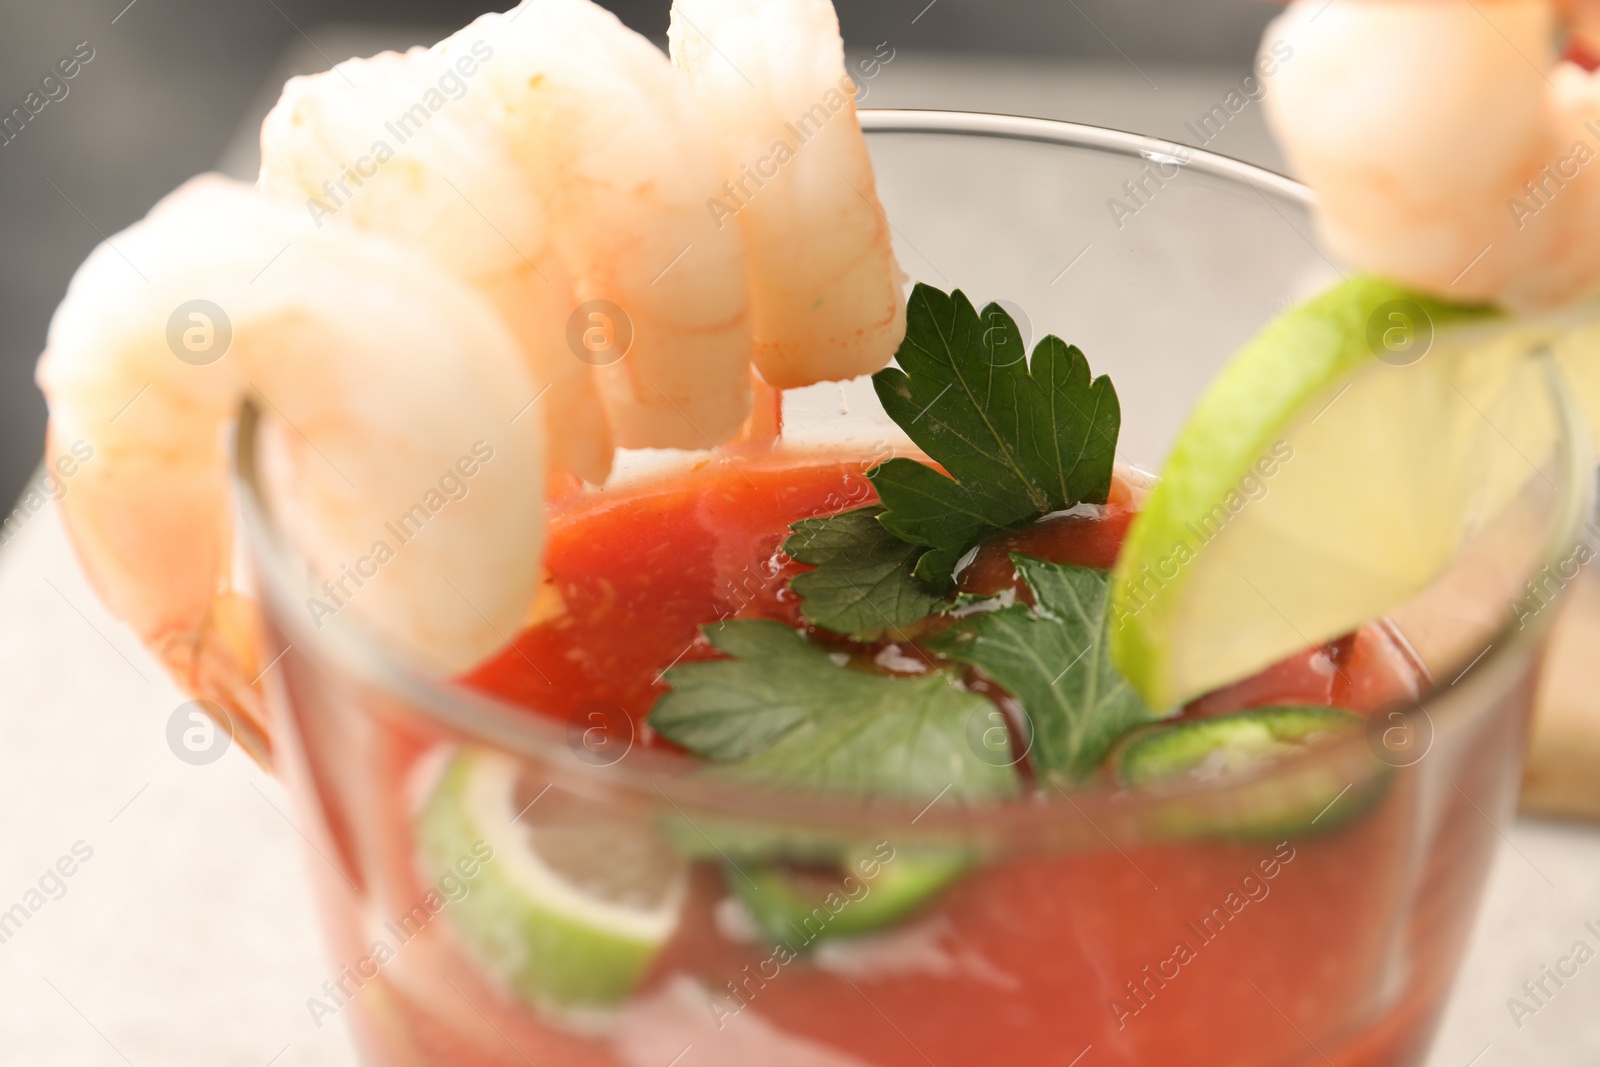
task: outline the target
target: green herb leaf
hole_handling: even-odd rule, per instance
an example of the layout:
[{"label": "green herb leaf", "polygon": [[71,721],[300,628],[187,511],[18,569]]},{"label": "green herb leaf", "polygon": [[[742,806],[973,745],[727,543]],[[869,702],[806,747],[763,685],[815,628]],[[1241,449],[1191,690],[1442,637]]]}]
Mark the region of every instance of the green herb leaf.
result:
[{"label": "green herb leaf", "polygon": [[883,507],[874,506],[795,523],[782,551],[798,561],[819,567],[790,581],[792,590],[801,598],[803,615],[814,625],[866,641],[875,640],[887,632],[901,637],[901,629],[930,615],[944,603],[912,577],[912,568],[923,549],[900,540],[878,522]]},{"label": "green herb leaf", "polygon": [[1035,597],[1036,607],[1021,605],[968,617],[929,643],[935,651],[982,670],[1017,698],[1031,719],[1034,737],[1033,760],[1040,774],[1075,784],[1093,774],[1115,741],[1130,729],[1158,719],[1110,662],[1108,574],[1091,569],[1050,563],[1015,554],[1011,557]]},{"label": "green herb leaf", "polygon": [[898,366],[874,374],[874,386],[887,413],[949,476],[907,458],[890,459],[869,475],[886,509],[881,525],[901,539],[931,549],[916,563],[915,576],[937,591],[948,591],[954,566],[980,539],[1014,528],[1031,518],[1082,503],[1103,503],[1110,489],[1120,417],[1117,396],[1107,376],[1093,379],[1082,351],[1049,335],[1035,347],[1031,370],[1019,328],[999,304],[988,304],[981,317],[961,290],[948,294],[919,283],[908,304],[906,337],[896,355]]},{"label": "green herb leaf", "polygon": [[740,619],[704,628],[709,641],[732,659],[679,665],[665,672],[672,690],[658,701],[648,721],[662,736],[716,763],[733,764],[735,773],[773,787],[926,800],[948,792],[956,799],[977,800],[1015,795],[1019,783],[1013,768],[985,762],[968,742],[969,724],[976,720],[988,724],[989,701],[960,687],[943,671],[921,676],[890,677],[839,666],[821,646],[780,622]]}]

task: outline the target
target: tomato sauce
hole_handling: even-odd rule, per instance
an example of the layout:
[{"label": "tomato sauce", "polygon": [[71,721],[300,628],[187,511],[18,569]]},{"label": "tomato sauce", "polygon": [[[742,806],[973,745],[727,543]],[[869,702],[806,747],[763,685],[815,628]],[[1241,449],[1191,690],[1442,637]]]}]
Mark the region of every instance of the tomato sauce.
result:
[{"label": "tomato sauce", "polygon": [[[586,1037],[496,993],[444,942],[430,963],[414,952],[410,966],[452,977],[454,992],[408,994],[404,968],[374,984],[373,1008],[358,1024],[378,1063],[514,1064],[526,1061],[618,1067],[665,1063],[684,1050],[683,1067],[759,1064],[829,1067],[1046,1064],[1115,1067],[1176,1064],[1239,1067],[1407,1067],[1418,1062],[1447,990],[1494,836],[1453,794],[1418,838],[1415,783],[1399,777],[1366,813],[1331,830],[1291,841],[1200,839],[1002,857],[971,871],[910,921],[859,942],[821,948],[770,973],[771,946],[730,929],[724,915],[727,893],[717,864],[697,866],[678,930],[612,1029]],[[546,591],[525,632],[466,681],[541,714],[567,720],[599,702],[621,710],[646,744],[663,744],[643,726],[667,666],[715,655],[697,631],[716,619],[762,617],[803,624],[786,582],[804,569],[780,552],[791,522],[873,503],[864,463],[847,456],[797,463],[777,456],[703,468],[563,511],[549,530]],[[1333,703],[1363,712],[1415,692],[1425,679],[1388,628],[1372,625],[1197,701],[1182,713],[1195,717],[1282,701]],[[1136,504],[1124,486],[1094,515],[1063,516],[983,549],[962,575],[963,589],[987,593],[1010,584],[1008,551],[1101,567],[1112,563]],[[1460,797],[1494,790],[1520,721],[1507,714],[1457,754]],[[403,755],[393,773],[407,775],[415,756]],[[329,876],[327,892],[341,898],[346,887]],[[424,752],[421,738],[396,751]]]},{"label": "tomato sauce", "polygon": [[[468,676],[467,684],[544,714],[575,722],[597,707],[621,709],[645,743],[667,746],[643,724],[656,699],[668,689],[660,675],[668,666],[714,656],[699,627],[728,618],[769,618],[804,627],[797,600],[786,587],[791,578],[809,569],[780,552],[793,522],[877,503],[863,463],[846,460],[779,466],[770,462],[707,465],[625,498],[573,509],[553,522],[546,551],[546,619],[526,629],[502,652]],[[1385,626],[1373,625],[1347,637],[1298,653],[1251,678],[1192,702],[1185,715],[1204,716],[1283,703],[1327,704],[1367,713],[1386,702],[1417,696],[1421,673],[1400,642]],[[959,575],[958,591],[988,597],[1010,588],[1028,599],[1010,561],[1012,552],[1076,566],[1110,569],[1137,509],[1136,491],[1119,477],[1106,504],[1047,519],[984,544]]]},{"label": "tomato sauce", "polygon": [[593,703],[613,704],[627,714],[647,743],[666,745],[642,726],[657,697],[668,690],[660,675],[668,666],[713,656],[699,628],[729,618],[773,618],[801,626],[798,604],[787,588],[788,580],[809,568],[789,560],[779,551],[791,523],[874,503],[877,499],[863,472],[870,464],[842,459],[793,467],[742,460],[737,465],[709,465],[657,483],[636,495],[570,510],[553,521],[545,550],[546,597],[554,616],[524,630],[509,647],[465,678],[465,683],[547,715],[568,720]]}]

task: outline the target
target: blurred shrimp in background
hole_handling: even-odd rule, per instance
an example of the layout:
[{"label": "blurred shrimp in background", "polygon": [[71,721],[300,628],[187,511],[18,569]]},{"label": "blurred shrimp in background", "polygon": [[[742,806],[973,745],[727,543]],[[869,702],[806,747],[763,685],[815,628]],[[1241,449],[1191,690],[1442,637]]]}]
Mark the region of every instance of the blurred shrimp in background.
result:
[{"label": "blurred shrimp in background", "polygon": [[1295,61],[1284,65],[1265,107],[1293,170],[1317,192],[1319,232],[1333,257],[1457,302],[1494,302],[1513,310],[1546,310],[1600,292],[1600,93],[1600,77],[1586,69],[1600,52],[1600,5],[1590,0],[1332,0],[1295,0],[1264,34],[1263,53],[1281,41],[1294,48]]}]

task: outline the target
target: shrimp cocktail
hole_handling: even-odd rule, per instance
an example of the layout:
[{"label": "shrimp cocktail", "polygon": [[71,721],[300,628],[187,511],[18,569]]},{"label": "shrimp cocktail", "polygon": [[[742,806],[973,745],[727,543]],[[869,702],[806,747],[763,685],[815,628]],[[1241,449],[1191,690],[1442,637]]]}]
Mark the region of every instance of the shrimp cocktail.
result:
[{"label": "shrimp cocktail", "polygon": [[[1360,76],[1426,55],[1434,23],[1464,31],[1456,3],[1296,5],[1269,31],[1274,119],[1322,194],[1319,222],[1351,269],[1336,272],[1307,238],[1311,196],[1294,182],[1206,152],[1088,126],[956,113],[863,112],[827,0],[676,0],[667,56],[587,0],[529,0],[428,48],[358,60],[291,82],[264,127],[260,182],[197,177],[88,259],[54,320],[39,377],[51,403],[50,454],[95,447],[61,512],[94,586],[187,691],[295,795],[330,953],[322,986],[285,992],[317,1027],[347,1023],[373,1066],[878,1067],[996,1064],[1404,1067],[1421,1063],[1449,991],[1519,768],[1541,636],[1589,515],[1600,320],[1576,301],[1597,284],[1571,257],[1483,258],[1454,290],[1439,228],[1406,220],[1399,190],[1433,157],[1384,157],[1391,178],[1339,171],[1340,141],[1388,105],[1318,40],[1360,40],[1363,19],[1410,33]],[[1154,159],[1167,175],[1130,218],[1105,203]],[[1449,218],[1484,226],[1493,183],[1460,182]],[[1401,127],[1446,123],[1453,93],[1395,106]],[[1348,98],[1339,122],[1301,123],[1324,83]]]}]

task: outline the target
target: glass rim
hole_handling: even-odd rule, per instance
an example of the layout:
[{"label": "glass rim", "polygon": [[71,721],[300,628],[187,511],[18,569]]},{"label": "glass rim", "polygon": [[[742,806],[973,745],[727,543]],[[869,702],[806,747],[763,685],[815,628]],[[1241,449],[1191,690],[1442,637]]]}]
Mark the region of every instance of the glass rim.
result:
[{"label": "glass rim", "polygon": [[[233,481],[242,517],[242,540],[256,576],[263,609],[297,651],[308,651],[348,677],[363,679],[409,711],[456,734],[541,764],[562,787],[581,793],[625,794],[742,821],[768,820],[830,828],[913,827],[918,836],[1029,833],[1069,820],[1084,821],[1115,847],[1097,816],[1121,824],[1142,810],[1233,792],[1323,766],[1371,778],[1374,760],[1365,737],[1356,735],[1262,767],[1210,781],[1191,779],[1133,791],[1114,783],[1095,783],[1063,793],[968,805],[892,800],[769,788],[701,773],[707,765],[687,755],[632,745],[615,764],[600,767],[578,758],[570,743],[572,723],[418,671],[373,636],[344,625],[319,631],[294,606],[298,555],[277,527],[260,481],[256,443],[261,409],[248,398],[240,412],[233,443]],[[956,134],[1100,150],[1134,157],[1185,151],[1185,165],[1308,205],[1314,201],[1309,189],[1290,178],[1226,156],[1135,133],[1071,122],[974,112],[868,109],[860,112],[861,125],[868,134]],[[1509,620],[1457,680],[1422,696],[1416,703],[1436,729],[1466,716],[1471,708],[1514,686],[1528,666],[1527,653],[1548,626],[1551,612],[1542,612],[1519,630]],[[1570,474],[1551,521],[1551,540],[1539,560],[1540,568],[1558,564],[1578,541],[1593,503],[1585,423],[1557,368],[1547,365],[1561,420],[1562,461]]]},{"label": "glass rim", "polygon": [[868,134],[926,133],[960,134],[1004,140],[1037,142],[1065,147],[1093,148],[1129,156],[1176,163],[1188,169],[1241,182],[1309,207],[1316,202],[1316,195],[1307,185],[1279,172],[1201,148],[1153,136],[1077,122],[998,113],[921,109],[864,109],[858,112],[861,128]]}]

